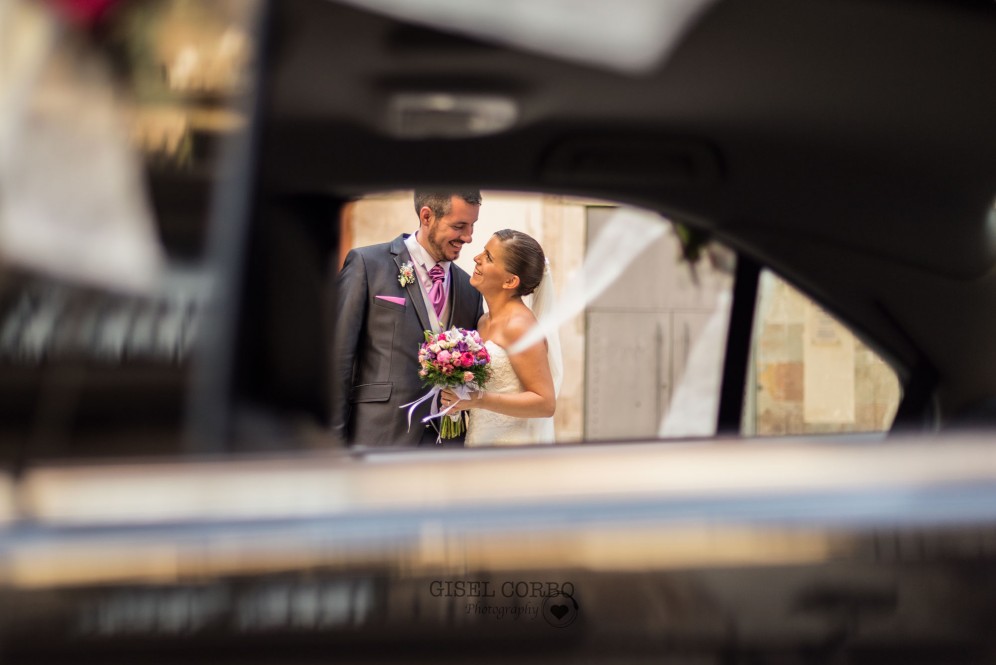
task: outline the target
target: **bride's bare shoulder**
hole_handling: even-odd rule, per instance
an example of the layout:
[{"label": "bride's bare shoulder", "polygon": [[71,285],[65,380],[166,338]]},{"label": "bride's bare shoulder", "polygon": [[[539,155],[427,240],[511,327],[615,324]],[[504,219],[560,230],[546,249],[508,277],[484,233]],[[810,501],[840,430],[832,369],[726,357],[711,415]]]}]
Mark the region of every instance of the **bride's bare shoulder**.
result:
[{"label": "bride's bare shoulder", "polygon": [[504,327],[503,334],[509,345],[513,344],[534,326],[537,322],[535,317],[531,310],[524,306],[521,309],[516,311],[508,320]]}]

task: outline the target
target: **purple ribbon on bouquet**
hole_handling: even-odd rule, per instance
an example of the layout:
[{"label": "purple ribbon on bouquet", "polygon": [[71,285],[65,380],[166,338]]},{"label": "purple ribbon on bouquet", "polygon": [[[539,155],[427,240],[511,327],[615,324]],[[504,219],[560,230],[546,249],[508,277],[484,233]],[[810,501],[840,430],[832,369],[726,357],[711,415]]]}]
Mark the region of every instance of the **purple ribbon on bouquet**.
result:
[{"label": "purple ribbon on bouquet", "polygon": [[[457,404],[453,404],[442,410],[438,410],[435,398],[444,388],[440,386],[434,386],[427,394],[414,401],[402,405],[398,408],[404,408],[408,407],[407,415],[408,429],[410,431],[413,412],[419,405],[427,400],[432,400],[430,404],[430,414],[422,419],[421,423],[426,423],[436,418],[440,418],[448,414]],[[472,390],[476,390],[479,388],[474,384],[465,384],[460,386],[452,387],[451,390],[462,400],[470,399]],[[441,443],[441,432],[437,432],[437,443]]]}]

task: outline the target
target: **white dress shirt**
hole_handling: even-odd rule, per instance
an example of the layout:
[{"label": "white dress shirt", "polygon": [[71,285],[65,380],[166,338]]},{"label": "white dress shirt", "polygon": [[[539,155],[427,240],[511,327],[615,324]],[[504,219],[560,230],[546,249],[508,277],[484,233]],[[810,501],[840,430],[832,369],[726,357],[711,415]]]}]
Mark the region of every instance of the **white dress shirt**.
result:
[{"label": "white dress shirt", "polygon": [[428,294],[432,286],[432,280],[428,272],[438,263],[444,270],[444,279],[443,283],[445,296],[443,309],[437,320],[443,328],[449,319],[450,309],[449,291],[450,287],[450,261],[436,261],[418,241],[417,231],[404,240],[411,256],[413,264],[427,310],[434,311]]}]

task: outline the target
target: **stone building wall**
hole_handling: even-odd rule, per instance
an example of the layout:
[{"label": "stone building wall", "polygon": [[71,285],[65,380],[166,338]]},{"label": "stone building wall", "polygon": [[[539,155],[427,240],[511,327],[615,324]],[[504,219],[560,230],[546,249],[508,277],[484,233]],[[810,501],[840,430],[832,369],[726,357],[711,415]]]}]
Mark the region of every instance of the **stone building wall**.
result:
[{"label": "stone building wall", "polygon": [[750,417],[755,420],[757,435],[777,435],[852,432],[870,432],[888,430],[900,398],[898,381],[892,369],[843,326],[782,280],[766,273],[760,288],[761,302],[758,317],[753,371],[756,377],[756,401]]}]

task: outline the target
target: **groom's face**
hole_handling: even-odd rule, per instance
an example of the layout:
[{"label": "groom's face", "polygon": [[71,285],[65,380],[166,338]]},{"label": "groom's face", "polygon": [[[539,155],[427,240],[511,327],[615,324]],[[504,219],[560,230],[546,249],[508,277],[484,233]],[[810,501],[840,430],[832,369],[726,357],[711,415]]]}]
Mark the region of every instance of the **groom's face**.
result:
[{"label": "groom's face", "polygon": [[450,203],[449,213],[437,218],[426,206],[420,211],[421,225],[419,240],[436,261],[453,261],[457,259],[464,245],[472,241],[473,228],[478,218],[480,206],[468,203],[458,196],[452,196]]}]

